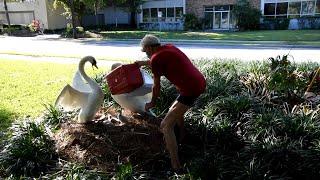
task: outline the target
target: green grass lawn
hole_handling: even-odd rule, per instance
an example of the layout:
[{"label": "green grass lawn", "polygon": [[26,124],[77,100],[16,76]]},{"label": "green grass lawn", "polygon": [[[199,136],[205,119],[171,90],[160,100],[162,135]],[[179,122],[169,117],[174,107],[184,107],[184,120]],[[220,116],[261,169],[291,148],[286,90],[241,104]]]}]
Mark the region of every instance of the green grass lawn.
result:
[{"label": "green grass lawn", "polygon": [[[71,83],[72,79],[77,67],[77,64],[59,64],[44,62],[13,61],[0,59],[0,127],[0,131],[8,127],[9,124],[16,118],[26,116],[37,117],[43,112],[45,108],[42,104],[53,104],[56,98],[62,89],[67,83]],[[93,71],[91,67],[87,68],[88,74],[101,73],[102,70],[98,71]]]},{"label": "green grass lawn", "polygon": [[153,34],[158,36],[164,39],[177,39],[198,40],[196,39],[205,40],[233,40],[256,41],[287,41],[291,42],[300,41],[320,41],[320,30],[269,30],[267,31],[257,31],[235,32],[183,32],[185,31],[177,32],[170,32],[148,31],[105,31],[101,32],[105,39],[140,39],[146,34]]}]

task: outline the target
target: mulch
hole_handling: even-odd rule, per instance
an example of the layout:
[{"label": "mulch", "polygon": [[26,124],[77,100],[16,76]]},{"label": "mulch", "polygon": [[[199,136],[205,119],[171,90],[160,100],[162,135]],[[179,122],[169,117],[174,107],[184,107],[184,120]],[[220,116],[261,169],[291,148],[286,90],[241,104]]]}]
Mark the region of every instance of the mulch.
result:
[{"label": "mulch", "polygon": [[159,127],[161,120],[154,117],[146,116],[137,116],[129,112],[117,113],[115,109],[109,108],[104,111],[102,117],[86,124],[69,123],[71,122],[61,124],[61,129],[53,135],[58,153],[62,158],[66,160],[83,164],[91,169],[97,169],[104,172],[114,172],[117,165],[130,162],[135,171],[157,171],[161,170],[165,171],[170,169],[170,160],[167,153],[165,151],[165,146],[162,133],[160,131]]}]

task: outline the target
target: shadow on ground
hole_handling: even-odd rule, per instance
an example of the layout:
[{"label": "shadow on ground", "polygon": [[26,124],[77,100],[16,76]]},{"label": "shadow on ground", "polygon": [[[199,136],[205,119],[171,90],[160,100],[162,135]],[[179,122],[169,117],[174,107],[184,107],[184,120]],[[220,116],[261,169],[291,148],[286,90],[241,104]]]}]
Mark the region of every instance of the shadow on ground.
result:
[{"label": "shadow on ground", "polygon": [[0,107],[0,132],[3,132],[10,126],[14,119],[17,115],[15,113],[8,110],[4,108]]}]

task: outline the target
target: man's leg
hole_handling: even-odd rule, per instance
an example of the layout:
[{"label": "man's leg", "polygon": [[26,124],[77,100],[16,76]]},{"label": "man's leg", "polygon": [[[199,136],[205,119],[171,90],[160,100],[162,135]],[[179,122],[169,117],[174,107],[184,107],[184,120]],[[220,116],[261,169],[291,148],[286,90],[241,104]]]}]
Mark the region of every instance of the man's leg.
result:
[{"label": "man's leg", "polygon": [[180,144],[183,140],[186,134],[186,131],[184,125],[184,116],[183,116],[177,119],[177,125],[179,129],[178,134],[179,132],[179,137],[178,141]]},{"label": "man's leg", "polygon": [[175,101],[173,105],[171,107],[165,118],[163,120],[160,127],[162,132],[163,132],[166,144],[167,149],[169,152],[171,160],[172,167],[173,169],[177,169],[181,168],[181,166],[178,155],[178,148],[176,140],[176,137],[174,133],[174,125],[183,117],[185,113],[189,108],[190,107],[183,104],[176,101]]}]

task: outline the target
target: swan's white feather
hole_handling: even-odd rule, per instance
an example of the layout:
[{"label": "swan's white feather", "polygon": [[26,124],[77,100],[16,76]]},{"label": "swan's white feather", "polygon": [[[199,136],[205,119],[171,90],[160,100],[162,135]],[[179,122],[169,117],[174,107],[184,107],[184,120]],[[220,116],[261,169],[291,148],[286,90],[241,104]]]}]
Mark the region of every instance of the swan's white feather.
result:
[{"label": "swan's white feather", "polygon": [[64,110],[69,111],[76,109],[81,108],[85,105],[88,100],[88,93],[84,93],[77,90],[72,87],[69,84],[65,86],[59,95],[55,103],[55,106],[61,106]]},{"label": "swan's white feather", "polygon": [[[93,80],[85,74],[84,70],[84,66],[85,62],[90,61],[95,61],[94,57],[88,56],[81,59],[79,63],[79,70],[75,74],[73,81],[73,87],[66,85],[61,92],[56,100],[55,105],[57,107],[59,106],[63,108],[68,111],[80,108],[80,113],[78,117],[78,123],[85,123],[93,119],[103,102],[104,96],[103,92],[100,86]],[[88,84],[85,83],[84,79],[90,83]]]},{"label": "swan's white feather", "polygon": [[81,92],[91,92],[92,90],[89,85],[89,84],[84,81],[83,78],[80,73],[79,70],[75,73],[75,74],[73,78],[73,80],[72,87],[77,90]]}]

